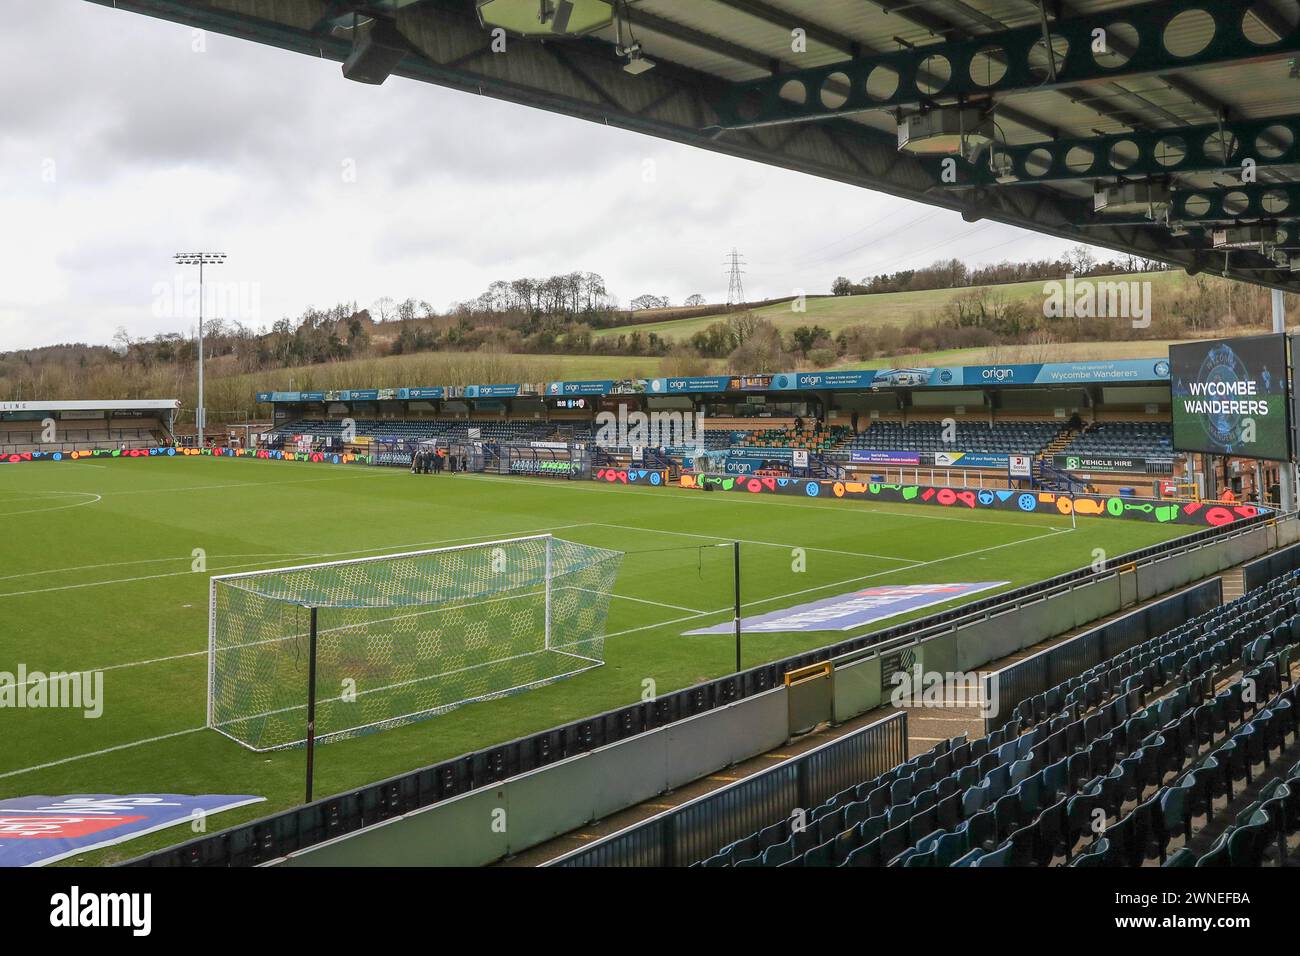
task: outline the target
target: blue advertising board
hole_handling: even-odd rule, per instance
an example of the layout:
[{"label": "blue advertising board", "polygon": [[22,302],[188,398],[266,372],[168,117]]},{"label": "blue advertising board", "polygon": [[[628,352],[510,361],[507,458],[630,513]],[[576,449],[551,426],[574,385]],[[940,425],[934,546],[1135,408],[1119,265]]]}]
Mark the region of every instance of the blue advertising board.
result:
[{"label": "blue advertising board", "polygon": [[654,394],[683,394],[697,392],[721,392],[726,390],[730,382],[730,378],[726,376],[705,376],[703,377],[689,377],[657,378],[650,381],[649,391]]},{"label": "blue advertising board", "polygon": [[520,384],[504,384],[500,385],[475,385],[465,386],[464,397],[469,398],[509,398],[518,397],[520,390]]},{"label": "blue advertising board", "polygon": [[776,390],[813,390],[862,389],[871,387],[876,377],[875,370],[856,370],[854,371],[836,371],[801,373],[797,372],[782,373],[772,376],[771,389]]},{"label": "blue advertising board", "polygon": [[94,794],[90,795],[32,796],[0,800],[0,867],[40,866],[95,849],[116,844],[213,813],[263,801],[262,797],[247,795],[201,795],[153,794],[117,795]]},{"label": "blue advertising board", "polygon": [[1008,468],[1010,463],[1010,454],[958,452],[935,452],[934,457],[934,467],[1004,468]]},{"label": "blue advertising board", "polygon": [[[873,587],[780,610],[742,619],[741,632],[773,633],[852,630],[886,618],[964,597],[1008,584],[1004,581],[971,583],[891,585]],[[698,635],[729,633],[735,628],[732,621],[710,627],[688,631],[685,635]]]},{"label": "blue advertising board", "polygon": [[549,382],[546,387],[546,395],[551,396],[597,396],[609,394],[613,389],[614,384],[613,380],[594,380],[592,381],[557,382]]},{"label": "blue advertising board", "polygon": [[850,463],[857,464],[884,465],[920,465],[920,454],[916,452],[872,450],[852,449],[850,453]]}]

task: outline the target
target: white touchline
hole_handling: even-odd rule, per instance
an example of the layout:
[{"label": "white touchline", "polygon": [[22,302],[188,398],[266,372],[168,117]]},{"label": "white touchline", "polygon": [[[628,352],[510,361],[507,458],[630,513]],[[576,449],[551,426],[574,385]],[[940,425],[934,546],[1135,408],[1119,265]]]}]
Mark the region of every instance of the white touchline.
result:
[{"label": "white touchline", "polygon": [[[127,584],[170,577],[200,574],[200,572],[187,570],[126,578],[95,581],[10,592],[0,592],[0,599],[12,597],[121,584]],[[390,551],[396,548],[414,547],[419,545],[444,543],[456,541],[473,541],[489,536],[485,535],[475,535],[458,538],[444,539],[431,542],[423,542],[418,545],[398,545],[349,551],[318,553],[302,553],[325,558]],[[225,571],[248,568],[263,569],[265,562],[253,562],[243,564],[214,567],[210,570],[221,570]],[[591,526],[585,522],[544,529],[537,533]],[[24,575],[14,575],[11,577],[20,577]],[[272,570],[273,566],[264,569]],[[110,567],[116,565],[104,565]]]},{"label": "white touchline", "polygon": [[605,523],[593,523],[592,526],[612,528],[620,530],[641,532],[652,534],[672,535],[706,539],[726,544],[735,541],[746,544],[786,549],[801,548],[806,551],[810,551],[856,557],[870,558],[914,565],[922,562],[914,560],[876,554],[810,546],[779,543],[748,539],[656,529]]},{"label": "white touchline", "polygon": [[[396,548],[410,549],[434,545],[479,540],[484,538],[495,539],[500,533],[466,536],[434,540],[409,544],[351,551],[315,554],[309,556],[326,558],[365,554],[377,551],[386,551]],[[197,656],[206,656],[208,652],[206,647],[202,650],[149,659],[88,668],[78,668],[79,671],[107,671],[166,662]],[[518,535],[537,534],[592,526],[588,523],[579,523],[521,532]],[[147,577],[127,580],[147,580]],[[0,597],[8,596],[0,592]]]},{"label": "white touchline", "polygon": [[[0,581],[19,578],[86,570],[92,570],[179,561],[192,562],[195,558],[191,555],[176,555],[168,557],[104,563],[100,564],[36,570],[0,576]],[[255,553],[208,555],[209,558],[222,559],[249,557],[288,557],[313,556],[314,552],[259,552]]]},{"label": "white touchline", "polygon": [[64,764],[174,738],[206,730],[206,726],[201,726],[112,746],[95,751],[70,756],[36,765],[9,771],[0,772],[0,779],[11,777]]}]

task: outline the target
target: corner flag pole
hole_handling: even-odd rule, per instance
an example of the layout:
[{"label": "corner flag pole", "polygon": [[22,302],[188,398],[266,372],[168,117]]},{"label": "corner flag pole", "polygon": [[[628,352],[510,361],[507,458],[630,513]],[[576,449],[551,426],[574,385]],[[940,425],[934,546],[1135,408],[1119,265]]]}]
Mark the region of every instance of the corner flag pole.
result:
[{"label": "corner flag pole", "polygon": [[313,606],[310,611],[309,667],[307,713],[305,803],[311,803],[313,791],[315,724],[317,663],[317,638],[318,608]]},{"label": "corner flag pole", "polygon": [[733,541],[734,582],[734,623],[736,662],[736,672],[740,673],[742,666],[741,613],[740,541]]}]

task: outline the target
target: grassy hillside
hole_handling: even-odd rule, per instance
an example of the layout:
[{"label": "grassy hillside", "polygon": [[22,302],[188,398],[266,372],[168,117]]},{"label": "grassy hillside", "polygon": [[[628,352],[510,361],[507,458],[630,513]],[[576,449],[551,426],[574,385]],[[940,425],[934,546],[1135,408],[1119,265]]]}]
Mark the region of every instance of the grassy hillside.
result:
[{"label": "grassy hillside", "polygon": [[[969,288],[848,296],[825,296],[807,299],[805,312],[794,312],[790,302],[753,309],[754,314],[770,320],[785,332],[802,325],[819,325],[833,334],[847,327],[857,325],[900,325],[937,320],[955,300],[972,292]],[[663,338],[678,342],[727,317],[725,311],[706,316],[670,321],[659,321],[598,331],[593,337],[602,338],[639,331],[645,333],[652,331]],[[1153,300],[1158,301],[1162,296],[1181,291],[1188,278],[1184,272],[1156,272],[1114,278],[1129,281],[1150,281]],[[1009,302],[1021,301],[1038,307],[1044,298],[1042,280],[986,287],[992,295],[1000,296]]]}]

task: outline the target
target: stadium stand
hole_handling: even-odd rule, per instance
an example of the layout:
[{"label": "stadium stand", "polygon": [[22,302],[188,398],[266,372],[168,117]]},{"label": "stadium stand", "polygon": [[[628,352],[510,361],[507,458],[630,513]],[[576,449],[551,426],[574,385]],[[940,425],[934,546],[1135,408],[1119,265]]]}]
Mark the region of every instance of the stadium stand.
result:
[{"label": "stadium stand", "polygon": [[[1139,866],[1156,859],[1166,866],[1251,866],[1285,862],[1297,854],[1288,841],[1300,828],[1300,763],[1266,781],[1269,764],[1300,748],[1296,683],[1291,667],[1300,660],[1300,572],[1295,571],[1127,650],[1018,705],[1009,721],[980,739],[951,738],[881,775],[848,788],[811,811],[803,827],[790,820],[775,821],[694,866],[1047,866],[1057,861],[1070,866]],[[1219,678],[1237,675],[1220,689]]]},{"label": "stadium stand", "polygon": [[1112,421],[1098,423],[1090,426],[1075,437],[1066,447],[1066,453],[1073,454],[1126,457],[1170,457],[1174,456],[1172,429],[1170,423],[1156,422]]},{"label": "stadium stand", "polygon": [[15,454],[43,451],[119,448],[123,445],[130,449],[155,447],[172,441],[173,437],[161,421],[154,419],[131,418],[118,420],[111,419],[100,422],[60,423],[53,442],[42,441],[43,425],[39,422],[5,422],[0,428],[0,453]]},{"label": "stadium stand", "polygon": [[742,452],[753,450],[758,452],[774,449],[805,449],[814,453],[823,453],[845,438],[849,430],[840,426],[826,426],[813,422],[806,422],[782,428],[751,431],[733,440],[733,447]]},{"label": "stadium stand", "polygon": [[[563,424],[546,422],[480,421],[461,419],[453,421],[421,420],[359,420],[355,420],[356,436],[361,437],[412,440],[437,439],[467,441],[470,428],[478,428],[482,440],[502,443],[556,440],[589,440],[592,435],[591,428],[583,423],[567,422]],[[343,422],[339,420],[298,420],[277,426],[271,434],[282,441],[292,435],[310,435],[317,438],[342,436]]]},{"label": "stadium stand", "polygon": [[954,441],[945,441],[942,422],[928,421],[904,423],[892,421],[876,420],[857,435],[847,437],[834,451],[841,452],[856,450],[936,452],[959,450],[965,452],[1000,454],[1038,454],[1061,432],[1062,423],[1054,421],[1004,421],[991,423],[957,422]]}]

